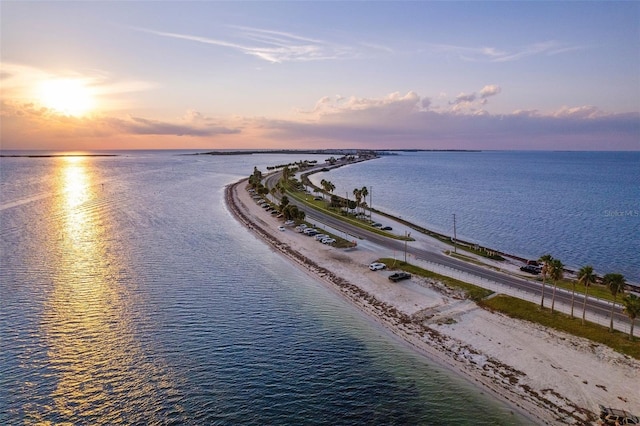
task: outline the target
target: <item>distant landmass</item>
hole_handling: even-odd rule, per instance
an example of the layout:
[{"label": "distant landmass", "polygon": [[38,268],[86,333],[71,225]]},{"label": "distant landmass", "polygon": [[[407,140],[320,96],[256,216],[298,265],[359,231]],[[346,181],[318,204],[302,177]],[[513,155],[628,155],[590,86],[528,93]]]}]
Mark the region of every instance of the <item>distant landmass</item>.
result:
[{"label": "distant landmass", "polygon": [[396,152],[482,152],[478,150],[440,149],[351,149],[316,149],[312,150],[306,149],[276,149],[272,150],[241,150],[219,151],[213,151],[183,155],[242,155],[265,154],[312,154],[335,155],[350,155],[366,153],[377,155],[397,155]]}]

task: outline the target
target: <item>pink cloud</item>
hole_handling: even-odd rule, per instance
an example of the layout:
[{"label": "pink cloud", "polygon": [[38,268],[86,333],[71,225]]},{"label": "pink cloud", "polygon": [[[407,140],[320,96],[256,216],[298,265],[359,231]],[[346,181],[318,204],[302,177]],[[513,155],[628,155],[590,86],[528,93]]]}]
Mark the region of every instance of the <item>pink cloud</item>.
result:
[{"label": "pink cloud", "polygon": [[[403,95],[395,93],[379,99],[351,98],[344,103],[324,97],[311,114],[316,119],[304,121],[267,120],[261,124],[269,130],[269,135],[286,143],[309,144],[317,146],[387,148],[426,148],[485,149],[590,149],[640,150],[640,116],[637,112],[624,114],[607,114],[591,106],[565,107],[547,114],[534,110],[519,110],[509,114],[492,114],[472,103],[479,98],[474,94],[463,94],[455,98],[458,102],[445,109],[424,109],[425,101],[413,91]],[[499,86],[485,86],[480,92],[480,96],[485,98],[500,93]],[[426,98],[426,105],[431,106],[430,98]]]}]

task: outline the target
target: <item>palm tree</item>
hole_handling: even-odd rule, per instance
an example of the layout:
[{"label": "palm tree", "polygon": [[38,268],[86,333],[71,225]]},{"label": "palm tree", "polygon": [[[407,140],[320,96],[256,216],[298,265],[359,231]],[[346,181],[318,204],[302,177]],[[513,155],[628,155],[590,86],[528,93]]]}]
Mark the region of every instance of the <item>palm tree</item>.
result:
[{"label": "palm tree", "polygon": [[283,168],[282,173],[282,179],[285,186],[287,185],[290,178],[291,178],[292,172],[288,165],[287,165]]},{"label": "palm tree", "polygon": [[356,202],[356,215],[357,213],[357,206],[360,205],[362,197],[362,193],[360,189],[356,188],[353,190],[353,194],[355,198]]},{"label": "palm tree", "polygon": [[326,192],[332,193],[335,189],[335,186],[332,182],[325,180],[324,179],[324,184],[323,186]]},{"label": "palm tree", "polygon": [[542,272],[541,270],[542,276],[542,293],[540,307],[544,308],[545,285],[546,276],[550,271],[551,263],[553,258],[550,254],[546,254],[540,257],[539,261],[543,263]]},{"label": "palm tree", "polygon": [[552,301],[551,310],[552,314],[554,312],[555,298],[556,291],[557,287],[557,282],[563,278],[563,269],[564,265],[562,263],[559,259],[553,259],[551,263],[551,268],[549,276],[552,280],[554,284],[552,296]]},{"label": "palm tree", "polygon": [[616,300],[618,293],[624,293],[624,289],[626,282],[624,277],[622,274],[614,273],[608,273],[603,278],[603,283],[608,287],[614,298],[614,300],[611,308],[610,323],[610,327],[609,331],[613,333],[613,317]]},{"label": "palm tree", "polygon": [[281,213],[288,204],[289,206],[290,201],[288,197],[285,194],[281,199],[280,208]]},{"label": "palm tree", "polygon": [[624,306],[624,311],[628,316],[630,320],[630,330],[629,339],[633,341],[633,333],[635,320],[638,315],[640,315],[640,298],[634,294],[630,294],[622,298]]},{"label": "palm tree", "polygon": [[[582,322],[583,326],[585,322],[587,298],[588,289],[590,285],[596,283],[596,276],[593,271],[593,266],[588,265],[581,268],[578,273],[578,282],[585,286],[584,296],[583,307]],[[573,313],[573,298],[572,300],[572,315]]]},{"label": "palm tree", "polygon": [[[331,182],[327,180],[323,179],[321,180],[321,184],[325,192],[329,193],[333,192],[334,189],[335,191],[335,185]],[[324,192],[323,194],[323,199],[324,197]]]},{"label": "palm tree", "polygon": [[360,189],[360,193],[363,199],[363,202],[360,204],[362,204],[363,212],[364,214],[366,203],[366,198],[369,194],[369,192],[366,186],[364,186]]}]

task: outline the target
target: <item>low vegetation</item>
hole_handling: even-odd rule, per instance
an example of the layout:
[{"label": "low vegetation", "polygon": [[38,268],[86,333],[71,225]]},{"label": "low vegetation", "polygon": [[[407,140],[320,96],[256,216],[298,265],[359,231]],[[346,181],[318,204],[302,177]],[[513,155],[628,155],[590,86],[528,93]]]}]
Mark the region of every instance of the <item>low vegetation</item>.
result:
[{"label": "low vegetation", "polygon": [[572,318],[568,315],[556,311],[552,313],[549,309],[541,309],[534,303],[504,295],[499,295],[492,298],[478,301],[479,305],[489,310],[503,313],[510,317],[525,320],[574,335],[588,339],[596,343],[605,345],[619,352],[640,360],[640,344],[629,339],[627,334],[619,331],[610,332],[607,327],[588,322],[582,325],[580,318]]},{"label": "low vegetation", "polygon": [[405,262],[390,258],[383,258],[376,261],[386,264],[389,269],[400,269],[414,275],[438,280],[449,287],[464,290],[468,298],[478,303],[482,307],[491,311],[499,312],[511,317],[533,322],[605,345],[619,352],[640,360],[640,343],[630,340],[628,334],[618,331],[610,332],[607,327],[588,322],[583,325],[580,318],[572,318],[568,315],[557,311],[553,312],[549,309],[540,309],[537,304],[501,294],[494,297],[488,298],[493,292],[489,290],[448,277],[433,272]]}]

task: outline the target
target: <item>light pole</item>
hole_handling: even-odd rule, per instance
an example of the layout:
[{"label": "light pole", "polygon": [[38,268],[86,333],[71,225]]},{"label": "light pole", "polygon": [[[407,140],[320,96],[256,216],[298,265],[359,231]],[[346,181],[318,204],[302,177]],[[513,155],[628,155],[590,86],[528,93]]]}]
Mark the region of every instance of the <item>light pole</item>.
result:
[{"label": "light pole", "polygon": [[453,214],[453,218],[454,236],[454,253],[457,253],[457,248],[456,241],[457,243],[456,225],[456,216],[457,215]]},{"label": "light pole", "polygon": [[410,231],[407,235],[407,231],[405,229],[405,233],[404,250],[404,261],[406,265],[407,259],[407,243],[408,239],[410,236]]},{"label": "light pole", "polygon": [[371,190],[369,191],[370,199],[369,207],[370,209],[370,223],[372,220],[372,196],[373,188],[371,185]]}]

